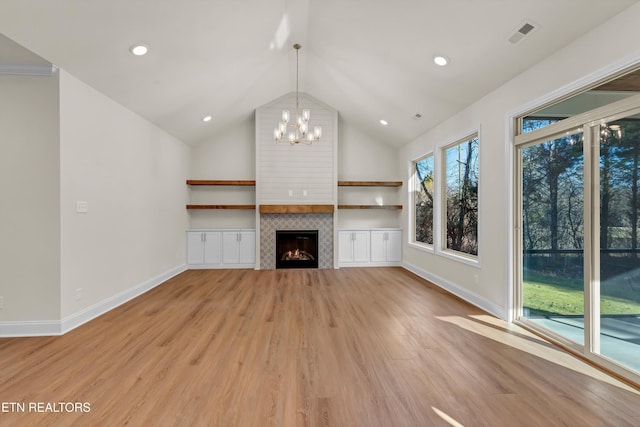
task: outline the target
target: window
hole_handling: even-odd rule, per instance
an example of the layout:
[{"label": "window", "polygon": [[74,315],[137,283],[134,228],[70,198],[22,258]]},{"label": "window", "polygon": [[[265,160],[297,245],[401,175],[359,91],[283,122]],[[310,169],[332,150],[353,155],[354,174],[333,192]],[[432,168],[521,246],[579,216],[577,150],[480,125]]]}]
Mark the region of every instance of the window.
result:
[{"label": "window", "polygon": [[415,221],[414,226],[414,242],[429,245],[433,245],[434,241],[433,215],[434,203],[434,182],[433,178],[434,174],[434,158],[432,154],[414,162],[414,179],[415,187],[413,193],[414,217]]},{"label": "window", "polygon": [[547,126],[557,122],[561,120],[561,118],[545,118],[527,117],[522,118],[522,133],[527,133]]},{"label": "window", "polygon": [[445,179],[444,185],[445,209],[444,221],[446,221],[446,249],[476,256],[478,255],[478,194],[479,172],[479,144],[478,135],[474,134],[444,149]]}]

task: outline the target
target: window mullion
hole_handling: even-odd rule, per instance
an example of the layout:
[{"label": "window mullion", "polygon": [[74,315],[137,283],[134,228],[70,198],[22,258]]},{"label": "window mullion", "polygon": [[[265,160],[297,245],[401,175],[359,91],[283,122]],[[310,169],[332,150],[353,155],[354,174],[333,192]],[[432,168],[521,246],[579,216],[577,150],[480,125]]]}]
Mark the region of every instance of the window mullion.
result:
[{"label": "window mullion", "polygon": [[599,126],[592,126],[584,130],[584,137],[584,188],[588,190],[584,192],[584,226],[585,230],[584,237],[585,241],[584,248],[584,302],[585,314],[584,327],[585,351],[596,353],[600,353],[600,250],[599,246],[600,238],[600,157]]}]

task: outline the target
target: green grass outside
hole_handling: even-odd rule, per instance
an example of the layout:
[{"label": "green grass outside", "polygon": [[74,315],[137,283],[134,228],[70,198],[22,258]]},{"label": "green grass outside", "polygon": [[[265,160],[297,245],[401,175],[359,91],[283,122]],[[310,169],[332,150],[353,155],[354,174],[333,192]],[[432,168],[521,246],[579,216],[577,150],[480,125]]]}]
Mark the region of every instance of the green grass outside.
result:
[{"label": "green grass outside", "polygon": [[[530,309],[531,315],[584,315],[583,281],[528,272],[523,283],[523,307]],[[640,314],[640,293],[625,284],[618,285],[607,285],[606,289],[602,289],[601,302],[601,314]]]}]

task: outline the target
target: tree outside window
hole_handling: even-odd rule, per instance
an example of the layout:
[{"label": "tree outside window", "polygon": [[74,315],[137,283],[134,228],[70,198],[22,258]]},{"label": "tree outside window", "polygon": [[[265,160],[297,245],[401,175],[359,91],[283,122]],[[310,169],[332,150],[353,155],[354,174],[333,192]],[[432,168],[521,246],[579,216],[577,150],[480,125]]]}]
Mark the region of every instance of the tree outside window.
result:
[{"label": "tree outside window", "polygon": [[446,179],[445,186],[446,208],[446,249],[456,251],[475,256],[478,254],[478,209],[479,157],[479,142],[477,134],[445,149],[445,159]]},{"label": "tree outside window", "polygon": [[434,205],[433,196],[433,188],[434,182],[433,178],[434,170],[434,158],[432,154],[419,160],[414,163],[415,179],[416,187],[414,191],[415,221],[415,242],[429,245],[433,245],[434,240],[433,225],[433,209]]}]

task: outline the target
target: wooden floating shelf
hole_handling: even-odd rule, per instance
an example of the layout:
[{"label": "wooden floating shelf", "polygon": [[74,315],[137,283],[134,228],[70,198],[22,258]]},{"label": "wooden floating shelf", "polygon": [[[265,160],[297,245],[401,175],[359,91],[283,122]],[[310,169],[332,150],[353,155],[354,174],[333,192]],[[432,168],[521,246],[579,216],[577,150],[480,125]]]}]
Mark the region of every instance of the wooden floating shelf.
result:
[{"label": "wooden floating shelf", "polygon": [[186,205],[186,209],[192,210],[199,209],[203,210],[208,209],[244,209],[248,210],[255,209],[256,205]]},{"label": "wooden floating shelf", "polygon": [[310,213],[334,213],[334,205],[260,205],[259,212],[263,214],[274,214],[291,213],[295,214]]},{"label": "wooden floating shelf", "polygon": [[387,187],[399,187],[403,185],[403,181],[338,181],[338,186],[348,187],[351,186],[366,186]]},{"label": "wooden floating shelf", "polygon": [[388,209],[392,210],[401,209],[403,208],[402,205],[338,205],[338,209]]},{"label": "wooden floating shelf", "polygon": [[187,180],[186,183],[187,185],[202,186],[256,186],[256,180]]}]

